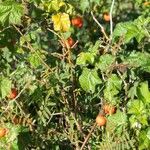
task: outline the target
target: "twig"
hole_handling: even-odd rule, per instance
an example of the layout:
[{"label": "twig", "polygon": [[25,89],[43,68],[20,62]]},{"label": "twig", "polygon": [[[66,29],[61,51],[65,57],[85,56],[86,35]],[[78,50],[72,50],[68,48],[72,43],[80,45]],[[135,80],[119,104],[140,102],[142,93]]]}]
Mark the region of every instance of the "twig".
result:
[{"label": "twig", "polygon": [[6,30],[7,29],[12,28],[9,26],[5,28],[1,30],[0,29],[0,33]]},{"label": "twig", "polygon": [[[25,116],[26,114],[25,113],[18,102],[17,103],[16,98],[17,100],[24,91],[28,85],[30,83],[27,83],[24,87],[13,100],[10,101],[11,104],[12,101],[15,102],[18,107],[22,112]],[[2,112],[1,116],[8,110],[10,106],[9,107],[9,103],[8,105],[4,111]]]},{"label": "twig", "polygon": [[90,131],[83,143],[80,150],[83,150],[84,146],[85,146],[89,139],[92,134],[92,133],[94,130],[97,124],[96,122],[95,122]]},{"label": "twig", "polygon": [[72,111],[71,114],[74,120],[77,127],[77,128],[83,136],[84,138],[85,135],[82,130],[82,128],[78,122],[76,118],[74,113]]},{"label": "twig", "polygon": [[45,66],[48,70],[52,71],[52,70],[44,61],[36,51],[28,41],[21,32],[14,24],[13,26],[24,39],[27,43],[29,46],[28,48],[32,51],[36,53],[36,54],[39,58],[40,60]]},{"label": "twig", "polygon": [[113,27],[112,14],[115,1],[116,0],[112,0],[112,2],[110,10],[110,39],[112,39]]},{"label": "twig", "polygon": [[51,32],[60,38],[61,41],[63,41],[63,40],[60,35],[53,30],[52,30],[48,28],[46,29]]},{"label": "twig", "polygon": [[76,46],[79,41],[77,40],[73,46],[70,48],[74,48]]},{"label": "twig", "polygon": [[91,14],[94,20],[98,25],[101,29],[102,32],[107,40],[109,40],[109,39],[104,29],[104,28],[98,21],[95,17],[92,11],[91,10]]}]

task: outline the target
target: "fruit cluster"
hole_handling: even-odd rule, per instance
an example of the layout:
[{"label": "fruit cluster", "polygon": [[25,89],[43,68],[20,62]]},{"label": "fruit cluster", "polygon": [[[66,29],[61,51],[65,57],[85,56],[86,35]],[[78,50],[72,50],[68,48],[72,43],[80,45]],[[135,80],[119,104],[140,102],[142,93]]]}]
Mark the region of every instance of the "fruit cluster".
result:
[{"label": "fruit cluster", "polygon": [[107,120],[104,114],[110,115],[114,114],[116,111],[116,107],[112,105],[108,104],[105,104],[103,107],[103,112],[105,113],[103,114],[99,114],[96,118],[96,122],[98,126],[102,126],[106,125],[107,121]]},{"label": "fruit cluster", "polygon": [[[74,27],[78,28],[82,28],[83,24],[83,20],[80,16],[76,16],[78,17],[72,18],[71,22]],[[65,45],[67,45],[67,47],[71,48],[75,43],[74,39],[71,37],[70,37],[65,41]]]}]

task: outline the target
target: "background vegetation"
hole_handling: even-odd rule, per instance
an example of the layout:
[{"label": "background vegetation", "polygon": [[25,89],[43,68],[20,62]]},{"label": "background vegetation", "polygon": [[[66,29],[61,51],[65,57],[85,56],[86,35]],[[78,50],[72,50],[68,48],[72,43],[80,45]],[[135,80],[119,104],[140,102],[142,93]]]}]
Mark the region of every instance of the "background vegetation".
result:
[{"label": "background vegetation", "polygon": [[30,149],[41,150],[83,150],[81,149],[90,150],[125,150],[129,149],[148,150],[150,147],[150,90],[149,92],[150,79],[150,2],[143,0],[42,0],[0,0],[0,150],[26,150]]}]

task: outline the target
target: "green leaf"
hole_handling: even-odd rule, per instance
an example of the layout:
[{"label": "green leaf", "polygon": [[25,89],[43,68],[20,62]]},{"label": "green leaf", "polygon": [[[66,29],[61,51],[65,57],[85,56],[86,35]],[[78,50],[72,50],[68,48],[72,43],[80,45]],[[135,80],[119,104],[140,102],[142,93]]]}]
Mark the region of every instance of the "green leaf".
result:
[{"label": "green leaf", "polygon": [[119,132],[120,128],[118,127],[124,126],[126,124],[127,120],[127,115],[124,113],[120,111],[117,111],[116,113],[110,116],[108,116],[107,120],[106,129],[108,132],[112,132],[117,129]]},{"label": "green leaf", "polygon": [[16,138],[16,140],[12,142],[11,147],[12,150],[19,150],[18,144],[18,140]]},{"label": "green leaf", "polygon": [[113,38],[115,39],[117,37],[123,36],[127,33],[126,26],[129,26],[130,24],[130,22],[125,22],[127,23],[118,23],[115,28],[113,34]]},{"label": "green leaf", "polygon": [[127,120],[127,116],[126,113],[119,111],[116,112],[116,113],[108,117],[108,120],[111,122],[113,122],[118,126],[125,124]]},{"label": "green leaf", "polygon": [[88,52],[82,52],[78,55],[76,63],[78,65],[80,65],[93,64],[95,60],[95,58],[97,55],[98,49],[100,45],[100,42],[98,41],[97,40],[94,46],[92,45],[89,47]]},{"label": "green leaf", "polygon": [[43,1],[44,9],[48,12],[59,11],[63,5],[64,7],[65,5],[65,3],[61,0],[54,0],[50,1],[45,1],[47,2]]},{"label": "green leaf", "polygon": [[134,22],[128,22],[126,23],[121,23],[117,24],[117,25],[114,31],[113,35],[114,37],[112,38],[115,38],[119,36],[123,36],[125,38],[124,42],[127,43],[134,37],[136,37],[138,33],[139,32],[137,27],[135,27],[137,26],[132,23]]},{"label": "green leaf", "polygon": [[103,72],[107,71],[111,65],[112,65],[115,60],[115,57],[109,54],[104,54],[106,55],[102,55],[99,59],[98,63],[95,65]]},{"label": "green leaf", "polygon": [[133,51],[132,53],[131,51],[131,53],[128,57],[124,58],[122,58],[124,63],[129,64],[134,67],[140,67],[140,69],[146,71],[146,72],[150,72],[150,54],[145,52],[144,53],[140,52]]},{"label": "green leaf", "polygon": [[139,84],[138,82],[135,82],[133,86],[133,87],[130,88],[128,92],[128,97],[131,97],[129,98],[134,99],[135,96],[137,96],[137,88]]},{"label": "green leaf", "polygon": [[139,122],[144,126],[148,126],[148,118],[147,114],[141,114],[136,116],[138,122]]},{"label": "green leaf", "polygon": [[150,140],[147,136],[147,134],[145,130],[142,130],[139,135],[139,150],[144,150],[149,149],[150,145]]},{"label": "green leaf", "polygon": [[104,96],[106,100],[112,103],[116,104],[116,102],[118,99],[119,98],[115,97],[119,92],[121,90],[121,86],[122,82],[117,76],[116,74],[112,74],[110,78],[107,80],[106,87],[104,90]]},{"label": "green leaf", "polygon": [[16,24],[20,24],[21,22],[21,17],[22,17],[24,13],[24,9],[22,5],[18,3],[13,1],[8,1],[10,2],[5,1],[5,2],[0,3],[0,21],[2,24],[3,25]]},{"label": "green leaf", "polygon": [[128,105],[128,114],[133,114],[138,115],[146,113],[145,105],[144,104],[142,101],[137,99],[138,100],[131,100],[129,101],[127,107]]},{"label": "green leaf", "polygon": [[85,52],[81,52],[78,56],[77,61],[76,59],[76,64],[79,65],[93,64],[95,59],[95,57],[93,53]]},{"label": "green leaf", "polygon": [[31,65],[36,68],[37,67],[40,65],[41,65],[41,61],[37,55],[38,54],[34,53],[32,55],[31,53],[28,59]]},{"label": "green leaf", "polygon": [[80,0],[80,8],[83,12],[87,11],[85,10],[88,9],[90,4],[89,0]]},{"label": "green leaf", "polygon": [[149,140],[150,140],[150,128],[148,128],[147,135],[146,135]]},{"label": "green leaf", "polygon": [[90,0],[91,4],[93,2],[97,4],[99,4],[101,0]]},{"label": "green leaf", "polygon": [[[29,58],[28,56],[28,60],[32,66],[36,68],[40,66],[41,64],[41,58],[40,60],[41,57],[44,61],[45,57],[44,52],[42,51],[36,51],[36,53],[30,53]],[[39,55],[39,56],[38,57],[38,55]],[[40,58],[39,57],[40,55]]]},{"label": "green leaf", "polygon": [[141,82],[139,89],[138,87],[138,92],[137,93],[139,98],[143,100],[144,102],[149,103],[150,103],[150,92],[148,88],[148,83],[147,82],[143,82],[142,84]]},{"label": "green leaf", "polygon": [[122,82],[119,77],[115,74],[110,75],[112,76],[107,80],[107,87],[108,85],[109,89],[113,89],[116,88],[117,90],[121,90],[121,86]]},{"label": "green leaf", "polygon": [[131,128],[135,128],[136,127],[141,128],[141,125],[138,121],[136,117],[137,116],[132,114],[130,118],[129,119],[130,125],[131,123]]},{"label": "green leaf", "polygon": [[85,90],[87,92],[94,92],[95,90],[96,85],[100,84],[102,82],[98,75],[97,71],[96,70],[92,70],[85,68],[84,68],[81,75],[80,74],[79,80],[80,84],[84,91]]},{"label": "green leaf", "polygon": [[88,50],[89,52],[94,54],[95,56],[97,54],[100,46],[100,41],[98,39],[98,42],[97,40],[93,46],[92,44]]},{"label": "green leaf", "polygon": [[0,77],[0,94],[1,98],[5,98],[11,91],[11,80],[8,78],[4,77]]},{"label": "green leaf", "polygon": [[150,20],[149,16],[148,18],[143,18],[145,17],[141,16],[139,17],[135,20],[132,23],[131,21],[129,22],[121,23],[117,24],[113,34],[113,40],[114,40],[118,37],[119,37],[123,36],[124,38],[124,42],[126,43],[130,42],[131,39],[135,37],[138,42],[139,42],[145,37],[149,37],[148,29],[147,28],[149,22],[150,24]]}]

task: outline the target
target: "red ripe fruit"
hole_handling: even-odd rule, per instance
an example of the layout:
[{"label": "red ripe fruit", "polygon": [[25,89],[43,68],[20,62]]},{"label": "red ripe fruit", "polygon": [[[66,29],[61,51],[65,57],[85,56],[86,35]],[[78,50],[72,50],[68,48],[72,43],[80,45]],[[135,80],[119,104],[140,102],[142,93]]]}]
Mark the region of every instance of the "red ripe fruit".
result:
[{"label": "red ripe fruit", "polygon": [[67,42],[68,46],[71,47],[75,44],[75,41],[70,37],[69,37],[66,42]]},{"label": "red ripe fruit", "polygon": [[72,19],[71,22],[73,26],[80,28],[83,26],[83,19],[82,18],[78,16],[78,17]]},{"label": "red ripe fruit", "polygon": [[14,88],[10,90],[12,91],[11,92],[8,96],[9,99],[13,99],[16,98],[16,97],[18,93],[16,89]]}]

